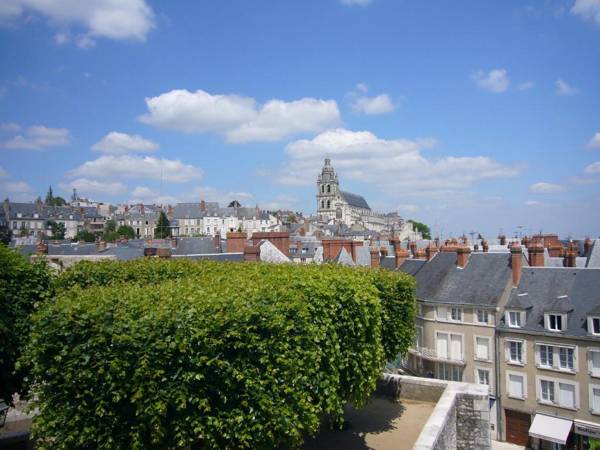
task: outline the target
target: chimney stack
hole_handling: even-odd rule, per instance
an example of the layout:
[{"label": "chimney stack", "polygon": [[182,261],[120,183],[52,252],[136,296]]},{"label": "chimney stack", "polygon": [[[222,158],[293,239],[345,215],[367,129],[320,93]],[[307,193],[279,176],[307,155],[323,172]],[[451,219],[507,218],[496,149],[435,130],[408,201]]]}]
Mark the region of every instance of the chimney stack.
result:
[{"label": "chimney stack", "polygon": [[243,253],[245,248],[247,244],[247,238],[246,233],[242,232],[229,232],[226,234],[227,242],[227,253]]},{"label": "chimney stack", "polygon": [[379,267],[380,263],[379,254],[379,249],[376,247],[371,247],[370,250],[371,267]]},{"label": "chimney stack", "polygon": [[456,249],[457,255],[457,261],[456,263],[458,267],[464,268],[467,264],[471,251],[470,248],[466,245],[461,245]]},{"label": "chimney stack", "polygon": [[576,261],[578,254],[578,247],[576,242],[570,242],[570,243],[567,250],[565,254],[564,262],[564,266],[572,268],[576,267]]},{"label": "chimney stack", "polygon": [[501,245],[503,246],[507,244],[506,240],[506,236],[502,234],[503,235],[499,235],[498,238],[500,242],[500,246]]},{"label": "chimney stack", "polygon": [[417,243],[414,241],[409,241],[409,247],[411,252],[414,258],[415,256],[416,258],[417,248]]},{"label": "chimney stack", "polygon": [[482,248],[484,253],[487,253],[489,250],[489,246],[488,241],[484,239],[482,242]]},{"label": "chimney stack", "polygon": [[522,251],[521,246],[517,243],[513,243],[510,248],[511,257],[511,261],[512,277],[513,286],[518,286],[520,281],[522,266]]},{"label": "chimney stack", "polygon": [[256,262],[260,261],[260,249],[259,245],[254,245],[256,246],[246,246],[244,249],[244,261],[251,262]]},{"label": "chimney stack", "polygon": [[409,252],[405,249],[400,248],[402,247],[399,247],[395,248],[395,267],[398,268],[404,263],[409,256]]},{"label": "chimney stack", "polygon": [[528,248],[529,258],[529,265],[533,267],[544,267],[544,248],[540,241],[534,241],[536,242],[531,242]]},{"label": "chimney stack", "polygon": [[589,256],[589,254],[593,244],[592,240],[588,237],[587,237],[584,242],[584,255],[582,256]]},{"label": "chimney stack", "polygon": [[438,252],[438,248],[430,241],[425,251],[427,260],[431,260]]},{"label": "chimney stack", "polygon": [[385,260],[385,259],[388,255],[388,248],[384,246],[382,246],[380,250],[380,263]]}]

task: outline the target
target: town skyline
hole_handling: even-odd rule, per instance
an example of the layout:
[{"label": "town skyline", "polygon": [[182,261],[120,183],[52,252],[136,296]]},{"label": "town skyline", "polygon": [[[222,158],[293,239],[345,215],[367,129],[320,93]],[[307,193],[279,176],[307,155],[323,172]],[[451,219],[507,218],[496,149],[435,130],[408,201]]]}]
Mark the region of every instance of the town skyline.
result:
[{"label": "town skyline", "polygon": [[[437,7],[379,0],[334,0],[296,4],[163,4],[139,0],[89,7],[90,11],[69,10],[69,2],[57,1],[51,6],[16,0],[13,8],[0,8],[0,44],[7,62],[0,72],[0,195],[13,201],[32,201],[52,184],[55,194],[68,198],[75,187],[81,196],[111,203],[165,203],[236,200],[270,210],[289,209],[309,215],[316,211],[315,180],[325,157],[330,157],[345,189],[363,195],[376,212],[398,211],[402,217],[428,223],[434,234],[455,235],[476,231],[491,237],[502,231],[510,236],[523,226],[523,233],[555,232],[563,236],[583,237],[600,235],[600,95],[596,78],[600,35],[600,2],[554,1],[528,6],[516,1],[493,5],[456,4],[452,11]],[[94,21],[93,11],[105,19]]]}]

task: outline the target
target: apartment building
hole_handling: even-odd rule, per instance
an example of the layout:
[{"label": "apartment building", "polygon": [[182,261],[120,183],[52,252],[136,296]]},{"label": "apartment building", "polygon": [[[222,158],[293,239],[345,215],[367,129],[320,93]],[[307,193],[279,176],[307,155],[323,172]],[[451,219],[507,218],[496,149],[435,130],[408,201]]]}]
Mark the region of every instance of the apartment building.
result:
[{"label": "apartment building", "polygon": [[527,267],[522,272],[517,288],[513,289],[497,328],[499,340],[499,370],[504,379],[500,384],[502,435],[503,440],[537,449],[587,449],[594,439],[600,439],[600,269],[537,267]]}]

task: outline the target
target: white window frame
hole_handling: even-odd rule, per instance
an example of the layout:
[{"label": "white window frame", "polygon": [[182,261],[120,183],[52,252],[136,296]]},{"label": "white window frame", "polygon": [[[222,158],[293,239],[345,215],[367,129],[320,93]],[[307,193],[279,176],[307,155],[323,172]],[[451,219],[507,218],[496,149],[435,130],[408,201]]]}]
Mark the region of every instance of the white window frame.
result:
[{"label": "white window frame", "polygon": [[[491,362],[492,358],[491,359],[492,354],[491,343],[491,338],[487,336],[474,335],[473,339],[474,345],[474,350],[473,354],[475,360],[482,361]],[[477,340],[479,339],[483,339],[487,340],[488,344],[488,358],[486,359],[479,357],[477,353],[477,347],[478,349]]]},{"label": "white window frame", "polygon": [[[459,333],[441,330],[435,330],[435,349],[437,355],[438,343],[438,334],[444,334],[448,336],[447,345],[448,346],[447,351],[447,357],[442,361],[465,361],[465,337],[463,333]],[[450,358],[452,351],[452,336],[459,336],[461,340],[461,359],[458,360]]]},{"label": "white window frame", "polygon": [[[509,328],[522,328],[524,321],[524,311],[516,310],[507,310],[505,314],[506,314],[505,321]],[[519,320],[519,324],[514,324],[511,320],[511,313],[513,314],[517,314],[518,320]]]},{"label": "white window frame", "polygon": [[[578,382],[560,378],[555,378],[543,376],[536,376],[536,394],[537,402],[541,404],[549,405],[569,410],[578,410],[580,407],[580,401],[579,384]],[[565,384],[574,386],[574,407],[562,405],[560,403],[560,384]],[[541,380],[554,382],[554,402],[546,401],[541,399]]]},{"label": "white window frame", "polygon": [[[540,369],[549,370],[566,373],[576,373],[579,371],[578,354],[578,346],[559,344],[548,342],[535,342],[535,357],[536,367]],[[561,367],[560,354],[561,348],[573,350],[573,369]],[[552,365],[542,365],[540,346],[546,346],[552,348]],[[589,369],[591,374],[591,365],[590,365]],[[591,360],[590,360],[589,364],[591,364]]]},{"label": "white window frame", "polygon": [[[490,315],[488,310],[484,309],[477,309],[475,310],[474,311],[474,322],[480,324],[489,324],[489,317]],[[479,313],[481,313],[488,319],[485,321],[480,321],[479,318]]]},{"label": "white window frame", "polygon": [[593,358],[591,354],[591,353],[595,352],[600,353],[600,348],[589,347],[587,351],[588,373],[591,377],[598,378],[600,378],[600,367],[596,374],[593,373]]},{"label": "white window frame", "polygon": [[[545,313],[544,316],[544,320],[545,328],[547,331],[556,332],[564,332],[567,328],[567,314],[561,313]],[[559,329],[551,328],[550,323],[550,317],[552,316],[561,317],[561,328]]]},{"label": "white window frame", "polygon": [[[526,347],[526,341],[521,339],[506,338],[505,341],[505,359],[507,364],[515,365],[520,366],[525,366],[527,362]],[[514,361],[511,359],[510,344],[511,342],[520,343],[521,345],[521,353],[522,361]]]},{"label": "white window frame", "polygon": [[594,402],[593,401],[594,393],[594,389],[600,390],[600,385],[596,384],[590,384],[588,385],[589,393],[589,409],[590,413],[596,415],[600,415],[600,410],[594,410],[593,407]]},{"label": "white window frame", "polygon": [[[464,312],[463,308],[457,307],[452,307],[452,306],[448,308],[448,313],[447,320],[451,322],[460,323],[462,323],[464,318]],[[452,314],[456,311],[459,318],[455,319]]]},{"label": "white window frame", "polygon": [[[464,378],[464,370],[462,366],[454,364],[447,362],[436,362],[436,375],[437,379],[442,379],[448,381],[455,381],[462,382]],[[442,366],[444,368],[444,372],[450,371],[451,375],[449,378],[445,378],[440,375]],[[460,374],[460,379],[455,379],[454,377],[455,373]]]},{"label": "white window frame", "polygon": [[[524,372],[506,371],[506,394],[508,398],[520,400],[526,400],[528,395],[527,390],[528,392],[527,385],[527,374]],[[522,377],[523,383],[523,396],[519,397],[511,394],[510,387],[510,375]]]},{"label": "white window frame", "polygon": [[592,316],[588,316],[588,333],[595,336],[600,336],[600,327],[597,333],[595,332],[594,331],[593,325],[593,321],[596,320],[600,321],[600,316],[596,315],[590,315]]},{"label": "white window frame", "polygon": [[[491,368],[487,367],[477,366],[475,366],[474,373],[474,379],[476,384],[489,386],[491,390],[491,382],[492,384],[491,375]],[[480,383],[479,372],[479,371],[483,371],[487,372],[488,376],[487,375],[488,380],[488,384]]]},{"label": "white window frame", "polygon": [[423,326],[418,326],[418,325],[414,328],[418,331],[415,334],[415,342],[416,348],[414,349],[418,349],[425,346],[423,344],[424,340],[424,335],[423,337],[424,330]]}]

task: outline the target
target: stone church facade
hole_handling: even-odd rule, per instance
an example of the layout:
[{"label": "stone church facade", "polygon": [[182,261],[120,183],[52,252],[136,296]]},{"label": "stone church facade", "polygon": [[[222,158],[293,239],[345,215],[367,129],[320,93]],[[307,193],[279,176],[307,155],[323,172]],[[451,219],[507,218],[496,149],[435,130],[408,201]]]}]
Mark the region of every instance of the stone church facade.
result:
[{"label": "stone church facade", "polygon": [[396,213],[382,214],[373,211],[363,196],[340,190],[338,175],[332,167],[330,158],[326,158],[322,170],[317,179],[317,217],[320,222],[329,223],[343,223],[350,227],[359,225],[368,230],[379,232],[387,232],[400,235],[406,233],[408,227],[412,228],[409,223],[405,223]]}]

